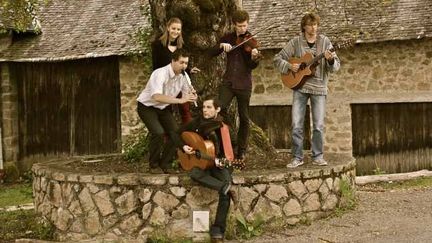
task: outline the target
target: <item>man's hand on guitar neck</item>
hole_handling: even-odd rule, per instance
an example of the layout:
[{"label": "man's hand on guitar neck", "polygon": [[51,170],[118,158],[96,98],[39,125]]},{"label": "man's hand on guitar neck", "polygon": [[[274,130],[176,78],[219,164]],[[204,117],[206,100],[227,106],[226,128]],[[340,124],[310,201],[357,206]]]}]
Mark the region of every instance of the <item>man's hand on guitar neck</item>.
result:
[{"label": "man's hand on guitar neck", "polygon": [[330,50],[326,50],[324,53],[324,56],[326,60],[331,61],[333,60],[336,55],[337,54],[333,51],[332,53]]},{"label": "man's hand on guitar neck", "polygon": [[220,168],[224,168],[226,164],[224,163],[225,161],[223,159],[215,158],[215,163],[216,167]]},{"label": "man's hand on guitar neck", "polygon": [[195,154],[195,150],[191,147],[187,145],[184,145],[183,148],[183,150],[185,153],[190,155]]}]

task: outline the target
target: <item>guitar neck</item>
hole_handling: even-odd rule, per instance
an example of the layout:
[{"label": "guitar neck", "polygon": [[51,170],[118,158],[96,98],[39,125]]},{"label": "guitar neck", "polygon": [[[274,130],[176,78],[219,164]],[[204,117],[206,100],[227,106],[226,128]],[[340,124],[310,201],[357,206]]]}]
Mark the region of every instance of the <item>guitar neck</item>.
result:
[{"label": "guitar neck", "polygon": [[320,59],[324,57],[324,53],[322,53],[319,55],[314,57],[314,58],[305,64],[308,66],[313,65],[315,63],[320,60]]},{"label": "guitar neck", "polygon": [[205,153],[201,153],[200,151],[200,158],[206,160],[214,162],[215,160],[213,157]]},{"label": "guitar neck", "polygon": [[[312,65],[318,61],[325,56],[324,55],[325,52],[322,52],[322,53],[314,57],[314,58],[305,64],[308,66]],[[329,50],[330,52],[334,52],[334,51],[339,48],[336,47],[331,48]]]},{"label": "guitar neck", "polygon": [[[236,160],[232,161],[232,162],[226,159],[227,158],[223,158],[222,157],[221,162],[225,168],[231,167],[242,170],[245,166],[244,162],[242,161]],[[216,162],[215,159],[207,154],[203,153],[200,154],[202,160],[203,159],[206,160],[211,161],[214,163]]]}]

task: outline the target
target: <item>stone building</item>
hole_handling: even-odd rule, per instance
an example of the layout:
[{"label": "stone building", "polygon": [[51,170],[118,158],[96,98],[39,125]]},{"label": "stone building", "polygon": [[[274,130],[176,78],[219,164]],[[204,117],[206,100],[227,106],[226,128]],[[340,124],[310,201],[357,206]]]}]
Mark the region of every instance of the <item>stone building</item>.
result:
[{"label": "stone building", "polygon": [[27,31],[19,33],[10,28],[0,37],[0,58],[2,146],[3,160],[6,168],[16,168],[25,169],[32,165],[32,158],[106,153],[116,153],[121,151],[122,139],[129,134],[131,129],[138,125],[138,119],[135,113],[135,99],[137,94],[144,86],[147,79],[147,73],[143,51],[137,34],[150,25],[145,12],[146,5],[140,0],[129,1],[128,4],[114,0],[68,1],[54,0],[41,3],[37,16],[42,31],[38,34]]},{"label": "stone building", "polygon": [[[273,68],[272,58],[288,40],[299,32],[299,22],[304,12],[312,10],[317,11],[322,17],[322,31],[335,41],[354,37],[357,44],[349,49],[339,50],[338,54],[342,60],[342,70],[330,77],[326,127],[326,151],[351,154],[365,159],[358,159],[359,165],[364,164],[367,171],[379,167],[384,170],[397,171],[431,167],[432,129],[427,121],[427,115],[431,113],[432,88],[431,83],[431,18],[432,2],[426,0],[368,1],[316,1],[246,0],[240,1],[251,16],[251,30],[258,30],[270,22],[280,24],[277,28],[262,32],[257,36],[264,54],[264,59],[254,74],[254,82],[252,102],[254,114],[266,114],[265,118],[254,116],[254,120],[266,130],[275,144],[283,144],[279,148],[290,148],[289,109],[292,91],[282,86],[278,72]],[[41,34],[8,32],[0,37],[1,133],[3,160],[7,165],[28,168],[33,158],[39,156],[76,155],[120,152],[125,139],[142,126],[135,111],[135,98],[147,81],[146,58],[136,37],[141,28],[149,26],[147,16],[143,14],[147,1],[133,0],[126,4],[113,0],[67,1],[53,0],[42,6],[37,16],[41,30]]]},{"label": "stone building", "polygon": [[432,167],[431,149],[432,145],[431,125],[427,121],[432,109],[432,76],[431,72],[432,22],[430,15],[432,8],[432,2],[427,0],[367,1],[309,1],[249,0],[243,2],[243,7],[251,16],[250,25],[252,32],[261,30],[270,25],[279,26],[258,33],[256,38],[260,41],[264,58],[259,67],[254,73],[254,83],[252,101],[252,114],[268,113],[267,117],[274,117],[266,121],[257,117],[252,118],[266,128],[270,137],[279,148],[290,148],[290,108],[292,92],[281,83],[279,74],[273,67],[272,58],[290,39],[300,33],[300,19],[308,11],[317,12],[321,18],[320,31],[327,35],[334,43],[342,40],[353,39],[357,43],[354,47],[337,51],[342,63],[341,71],[330,75],[326,120],[325,151],[352,154],[357,158],[357,168],[359,173],[369,173],[374,169],[395,172],[414,170]]}]

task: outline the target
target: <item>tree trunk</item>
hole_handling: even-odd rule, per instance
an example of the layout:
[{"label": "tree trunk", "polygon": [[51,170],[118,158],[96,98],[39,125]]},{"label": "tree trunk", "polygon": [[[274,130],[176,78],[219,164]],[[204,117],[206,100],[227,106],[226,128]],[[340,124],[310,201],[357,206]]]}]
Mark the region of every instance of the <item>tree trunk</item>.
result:
[{"label": "tree trunk", "polygon": [[224,69],[224,56],[222,55],[214,58],[210,58],[206,55],[206,51],[217,44],[218,39],[226,32],[230,30],[231,26],[229,20],[233,12],[237,8],[233,0],[149,0],[151,8],[152,26],[156,36],[160,36],[165,27],[165,23],[172,17],[177,17],[181,19],[183,23],[183,37],[185,41],[185,47],[192,53],[189,66],[191,68],[195,66],[201,69],[200,73],[192,75],[192,82],[200,97],[215,96],[217,93],[217,87],[221,80]]},{"label": "tree trunk", "polygon": [[[152,26],[155,36],[160,36],[165,27],[165,23],[172,17],[177,17],[181,19],[183,23],[182,29],[185,42],[185,48],[191,52],[190,63],[189,67],[191,68],[195,66],[202,70],[200,73],[191,75],[192,83],[194,87],[197,91],[200,99],[208,97],[217,97],[218,86],[221,82],[225,67],[225,54],[222,54],[217,57],[211,58],[206,53],[208,49],[216,45],[221,36],[232,29],[231,16],[237,8],[236,0],[149,0],[151,10]],[[277,153],[262,130],[254,124],[252,124],[249,142],[249,149],[248,153],[254,155],[262,155],[264,159],[273,156]],[[200,112],[195,108],[194,112]],[[236,114],[236,112],[231,112],[231,114]]]}]

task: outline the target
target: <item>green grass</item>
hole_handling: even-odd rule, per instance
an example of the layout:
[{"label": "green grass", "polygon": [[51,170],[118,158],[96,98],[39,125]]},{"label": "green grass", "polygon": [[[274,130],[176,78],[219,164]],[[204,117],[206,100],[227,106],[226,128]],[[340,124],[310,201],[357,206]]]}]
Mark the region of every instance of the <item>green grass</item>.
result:
[{"label": "green grass", "polygon": [[54,239],[54,227],[48,223],[45,223],[40,216],[39,216],[32,210],[19,210],[10,212],[0,211],[0,242],[13,242],[14,239],[23,238],[28,238],[46,240],[50,240]]},{"label": "green grass", "polygon": [[0,208],[2,207],[15,205],[19,205],[23,204],[30,203],[33,201],[32,196],[32,185],[30,184],[13,184],[15,185],[3,186],[5,185],[0,185]]},{"label": "green grass", "polygon": [[423,178],[419,178],[411,180],[397,182],[387,183],[389,182],[378,183],[377,185],[385,189],[402,189],[417,188],[421,188],[432,187],[432,177],[427,177]]},{"label": "green grass", "polygon": [[355,209],[357,205],[357,198],[356,198],[354,189],[352,188],[350,183],[346,180],[341,180],[340,183],[341,196],[339,205],[335,208],[334,213],[335,217],[339,217],[341,216],[347,212]]}]

